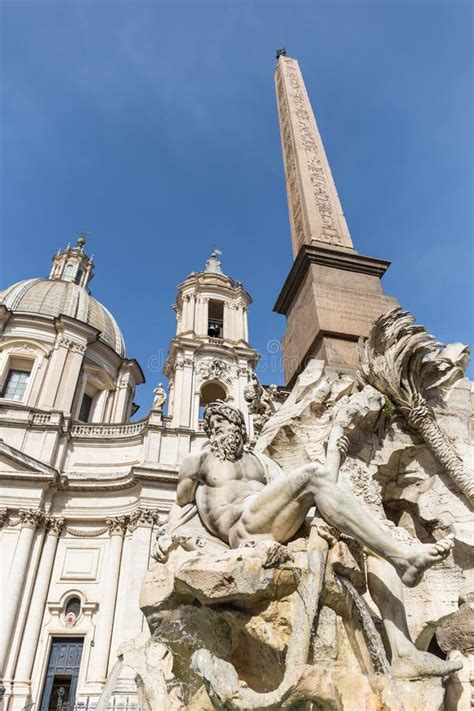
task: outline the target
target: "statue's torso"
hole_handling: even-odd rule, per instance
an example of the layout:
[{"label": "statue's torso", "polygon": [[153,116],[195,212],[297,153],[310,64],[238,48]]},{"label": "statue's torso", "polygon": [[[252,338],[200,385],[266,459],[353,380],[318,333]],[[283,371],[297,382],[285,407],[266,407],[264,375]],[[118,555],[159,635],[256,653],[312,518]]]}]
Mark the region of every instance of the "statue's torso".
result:
[{"label": "statue's torso", "polygon": [[266,483],[265,471],[259,460],[252,454],[246,453],[237,461],[220,460],[210,452],[202,463],[199,474],[199,484],[196,494],[196,500],[198,511],[203,522],[210,531],[227,542],[230,529],[239,520],[250,497],[261,491]]}]

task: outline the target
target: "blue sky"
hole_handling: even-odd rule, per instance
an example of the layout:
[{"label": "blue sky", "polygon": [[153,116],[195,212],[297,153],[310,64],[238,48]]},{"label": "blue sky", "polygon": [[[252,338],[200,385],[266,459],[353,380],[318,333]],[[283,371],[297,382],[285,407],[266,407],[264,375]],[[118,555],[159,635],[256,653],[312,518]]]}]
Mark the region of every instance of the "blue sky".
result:
[{"label": "blue sky", "polygon": [[[285,330],[284,318],[271,311],[292,260],[273,82],[274,50],[283,45],[300,63],[357,251],[393,261],[384,281],[385,293],[393,295],[441,340],[472,342],[473,196],[473,96],[472,3],[460,0],[308,2],[301,1],[119,2],[112,0],[74,2],[2,1],[1,12],[1,286],[49,272],[50,256],[84,229],[90,232],[88,251],[95,254],[96,270],[91,292],[113,312],[125,335],[129,356],[139,359],[148,382],[136,394],[143,415],[150,404],[152,387],[162,378],[157,365],[175,331],[174,302],[177,284],[203,265],[214,243],[221,249],[224,271],[241,280],[255,299],[250,314],[251,343],[265,355]],[[262,376],[265,382],[283,382],[279,370]]]}]

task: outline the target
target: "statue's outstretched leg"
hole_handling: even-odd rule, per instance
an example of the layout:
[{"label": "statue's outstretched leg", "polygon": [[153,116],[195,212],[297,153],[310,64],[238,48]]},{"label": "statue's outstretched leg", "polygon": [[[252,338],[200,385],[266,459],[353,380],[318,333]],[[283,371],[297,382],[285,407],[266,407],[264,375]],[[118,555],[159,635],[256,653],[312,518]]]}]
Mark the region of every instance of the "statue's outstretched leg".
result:
[{"label": "statue's outstretched leg", "polygon": [[325,521],[341,532],[351,536],[393,565],[406,585],[412,587],[420,581],[426,569],[446,558],[454,544],[451,535],[434,544],[410,546],[396,540],[389,530],[382,527],[369,511],[365,509],[351,492],[342,489],[333,479],[327,468],[319,464],[311,464],[303,467],[279,480],[272,482],[257,494],[248,497],[242,514],[230,532],[229,539],[231,547],[236,547],[249,540],[270,539],[283,543],[291,539],[301,525],[310,508],[315,504]]}]

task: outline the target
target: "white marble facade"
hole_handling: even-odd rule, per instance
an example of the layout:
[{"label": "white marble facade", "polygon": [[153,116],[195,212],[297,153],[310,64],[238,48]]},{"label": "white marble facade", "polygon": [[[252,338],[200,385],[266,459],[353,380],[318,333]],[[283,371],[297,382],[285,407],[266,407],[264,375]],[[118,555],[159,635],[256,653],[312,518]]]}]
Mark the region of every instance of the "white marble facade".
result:
[{"label": "white marble facade", "polygon": [[[35,711],[57,703],[58,688],[50,674],[53,645],[69,641],[77,653],[73,671],[75,691],[66,680],[63,700],[95,702],[115,661],[117,646],[140,633],[145,623],[138,604],[139,587],[148,563],[156,528],[173,501],[179,463],[192,451],[200,448],[205,435],[200,429],[200,407],[220,396],[243,410],[252,429],[243,392],[259,356],[248,342],[247,309],[252,300],[240,283],[223,274],[215,251],[202,272],[193,273],[177,288],[177,336],[172,340],[165,369],[169,382],[169,395],[159,386],[149,415],[131,422],[135,387],[145,381],[139,363],[127,357],[122,335],[113,316],[89,294],[94,262],[85,254],[82,236],[75,247],[69,247],[55,255],[49,279],[32,279],[13,285],[0,294],[0,425],[2,636],[0,659],[4,709],[17,711],[33,703]],[[124,678],[119,685],[121,699],[133,701],[136,686],[131,678]],[[60,681],[65,670],[56,666]]]}]

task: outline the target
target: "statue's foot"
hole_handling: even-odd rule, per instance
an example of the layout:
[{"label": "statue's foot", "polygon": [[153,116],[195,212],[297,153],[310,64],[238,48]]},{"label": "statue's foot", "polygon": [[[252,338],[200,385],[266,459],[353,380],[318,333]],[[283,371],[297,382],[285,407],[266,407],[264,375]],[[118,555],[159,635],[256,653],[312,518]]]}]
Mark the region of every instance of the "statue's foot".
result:
[{"label": "statue's foot", "polygon": [[431,677],[442,677],[458,671],[463,667],[462,662],[443,660],[436,656],[426,652],[415,650],[410,654],[397,658],[392,661],[391,668],[392,675],[396,678],[403,679],[411,679]]},{"label": "statue's foot", "polygon": [[425,571],[434,565],[446,559],[454,545],[454,537],[451,533],[450,535],[434,544],[425,544],[410,551],[407,557],[404,561],[397,559],[394,564],[400,574],[402,582],[408,587],[415,587],[421,580]]}]

